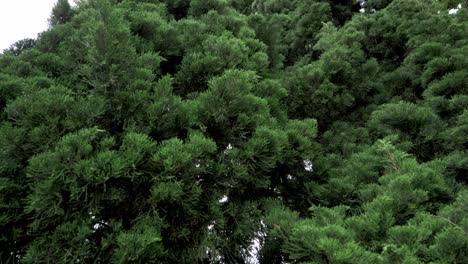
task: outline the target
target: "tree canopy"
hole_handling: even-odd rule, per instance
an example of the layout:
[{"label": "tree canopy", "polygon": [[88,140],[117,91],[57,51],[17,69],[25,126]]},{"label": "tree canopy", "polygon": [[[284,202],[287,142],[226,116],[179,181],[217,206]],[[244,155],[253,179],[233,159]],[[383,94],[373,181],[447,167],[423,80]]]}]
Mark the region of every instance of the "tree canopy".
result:
[{"label": "tree canopy", "polygon": [[19,40],[0,55],[0,263],[432,263],[468,263],[468,59],[468,5],[467,1],[383,0],[81,0],[73,7],[65,0],[59,0],[51,11],[50,27],[35,39]]}]

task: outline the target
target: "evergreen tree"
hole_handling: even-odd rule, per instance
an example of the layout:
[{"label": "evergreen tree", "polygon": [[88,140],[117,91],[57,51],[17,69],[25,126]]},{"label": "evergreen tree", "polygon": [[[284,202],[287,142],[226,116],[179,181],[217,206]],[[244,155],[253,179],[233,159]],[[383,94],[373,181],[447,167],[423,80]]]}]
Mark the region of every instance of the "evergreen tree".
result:
[{"label": "evergreen tree", "polygon": [[70,5],[68,0],[58,0],[56,4],[54,6],[52,10],[52,14],[49,21],[51,26],[54,26],[59,24],[63,24],[70,21],[70,20],[73,15],[73,11]]},{"label": "evergreen tree", "polygon": [[144,0],[80,0],[73,9],[66,0],[58,0],[52,11],[49,28],[35,39],[19,40],[0,55],[0,263],[377,263],[468,263],[467,146],[468,122],[467,68],[468,46],[466,1],[384,0],[350,1],[318,0]]},{"label": "evergreen tree", "polygon": [[4,51],[5,52],[7,52],[12,53],[12,54],[17,56],[21,54],[26,50],[33,48],[36,45],[36,41],[33,39],[28,38],[26,39],[20,40],[11,45],[9,48]]}]

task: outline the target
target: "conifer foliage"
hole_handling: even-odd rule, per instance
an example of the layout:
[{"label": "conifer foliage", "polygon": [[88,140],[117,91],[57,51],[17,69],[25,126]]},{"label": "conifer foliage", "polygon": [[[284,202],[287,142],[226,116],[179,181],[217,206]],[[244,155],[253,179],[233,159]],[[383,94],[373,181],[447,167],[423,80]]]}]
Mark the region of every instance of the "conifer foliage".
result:
[{"label": "conifer foliage", "polygon": [[35,39],[19,40],[0,55],[0,263],[392,263],[468,263],[468,148],[468,14],[466,1],[381,0],[345,1],[317,0],[82,0],[72,7],[67,0],[58,0],[51,13],[50,28]]}]

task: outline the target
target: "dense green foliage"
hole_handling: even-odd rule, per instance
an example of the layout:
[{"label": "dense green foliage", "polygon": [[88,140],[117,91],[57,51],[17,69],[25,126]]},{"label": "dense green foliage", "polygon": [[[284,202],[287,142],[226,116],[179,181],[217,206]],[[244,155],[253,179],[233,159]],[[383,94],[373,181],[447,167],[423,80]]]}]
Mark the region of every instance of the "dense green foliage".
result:
[{"label": "dense green foliage", "polygon": [[[467,1],[387,0],[82,0],[73,8],[64,0],[59,0],[52,11],[49,29],[36,38],[16,42],[0,56],[0,263],[430,263],[468,263],[468,36]],[[447,10],[459,6],[458,13]]]}]

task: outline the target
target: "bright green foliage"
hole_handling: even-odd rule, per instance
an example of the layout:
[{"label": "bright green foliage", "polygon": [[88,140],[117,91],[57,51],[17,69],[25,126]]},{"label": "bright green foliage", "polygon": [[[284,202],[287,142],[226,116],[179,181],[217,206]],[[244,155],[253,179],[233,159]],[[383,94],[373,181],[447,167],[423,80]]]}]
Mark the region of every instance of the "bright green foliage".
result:
[{"label": "bright green foliage", "polygon": [[145,217],[138,220],[132,229],[126,232],[122,232],[117,238],[117,247],[116,252],[112,260],[115,263],[159,263],[158,258],[164,254],[164,250],[162,246],[162,240],[158,224],[154,217]]},{"label": "bright green foliage", "polygon": [[199,101],[200,120],[205,127],[206,125],[206,131],[216,140],[218,145],[226,146],[230,143],[235,144],[234,140],[240,140],[253,132],[255,127],[268,123],[268,111],[267,100],[252,95],[252,90],[256,77],[253,72],[227,71],[223,76],[211,80],[208,91],[200,95],[197,101]]},{"label": "bright green foliage", "polygon": [[468,263],[468,191],[466,187],[468,170],[468,72],[468,16],[466,1],[384,0],[346,1],[324,0],[81,0],[72,8],[66,0],[59,0],[51,11],[50,28],[35,39],[20,40],[0,54],[0,263],[372,263]]},{"label": "bright green foliage", "polygon": [[199,50],[193,51],[184,57],[182,62],[180,71],[176,74],[176,79],[183,87],[186,92],[196,91],[204,86],[208,78],[221,74],[224,70],[236,68],[237,67],[249,70],[261,70],[267,65],[267,56],[263,53],[257,53],[249,54],[249,47],[241,40],[228,35],[216,36],[211,35],[206,38],[201,45]]},{"label": "bright green foliage", "polygon": [[[466,245],[466,227],[459,226],[466,221],[466,216],[463,212],[466,203],[461,196],[449,208],[441,206],[452,198],[449,188],[443,177],[443,168],[435,164],[419,164],[405,153],[398,150],[387,140],[382,140],[366,151],[355,154],[344,167],[334,171],[326,189],[329,194],[320,197],[330,197],[331,201],[344,197],[351,201],[348,206],[341,205],[330,208],[319,206],[311,207],[311,219],[301,220],[294,218],[284,223],[281,219],[289,218],[294,214],[285,212],[281,214],[272,212],[266,219],[269,230],[267,236],[277,237],[284,241],[279,248],[290,260],[307,261],[314,263],[377,263],[391,263],[398,261],[415,263],[441,260],[443,255],[452,259],[451,263],[462,263],[467,259],[463,249]],[[462,234],[455,236],[452,247],[446,248],[441,241],[457,228]],[[436,221],[436,225],[427,223],[426,221]],[[271,254],[268,250],[263,254]],[[439,211],[436,215],[429,214]]]}]

